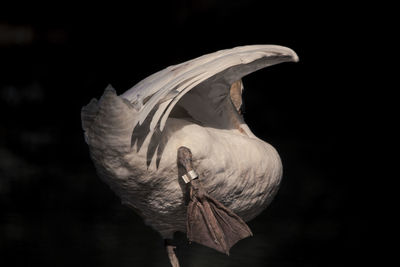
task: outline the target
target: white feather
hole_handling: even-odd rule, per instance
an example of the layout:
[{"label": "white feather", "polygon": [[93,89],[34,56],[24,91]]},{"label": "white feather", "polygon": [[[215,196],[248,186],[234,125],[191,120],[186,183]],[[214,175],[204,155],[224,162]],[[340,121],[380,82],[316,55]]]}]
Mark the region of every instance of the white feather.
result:
[{"label": "white feather", "polygon": [[[137,102],[141,103],[147,97],[151,96],[149,100],[140,109],[137,123],[142,124],[155,106],[160,104],[152,119],[149,130],[152,131],[160,121],[161,116],[160,130],[163,130],[166,120],[175,104],[181,99],[183,95],[204,81],[206,84],[208,79],[212,78],[212,83],[223,82],[227,91],[231,84],[244,76],[261,68],[283,62],[292,61],[297,61],[298,57],[294,51],[285,47],[273,45],[254,45],[233,48],[234,49],[223,50],[213,53],[173,66],[167,68],[154,74],[143,80],[133,87],[121,95],[132,103]],[[173,99],[160,103],[171,90],[178,92]],[[260,62],[254,62],[259,59],[263,60]],[[228,70],[233,67],[232,71]]]}]

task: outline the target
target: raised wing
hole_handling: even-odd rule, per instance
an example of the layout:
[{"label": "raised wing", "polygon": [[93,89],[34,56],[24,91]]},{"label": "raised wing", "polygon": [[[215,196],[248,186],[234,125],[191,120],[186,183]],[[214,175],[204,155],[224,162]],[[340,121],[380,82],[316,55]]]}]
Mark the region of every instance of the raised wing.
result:
[{"label": "raised wing", "polygon": [[[157,167],[163,151],[162,132],[169,117],[182,118],[193,121],[203,126],[214,127],[220,129],[237,129],[243,134],[251,135],[236,110],[241,101],[235,100],[241,93],[241,84],[236,83],[244,76],[262,68],[283,62],[298,61],[297,53],[286,47],[271,45],[252,45],[223,50],[200,57],[175,66],[171,66],[148,77],[118,97],[110,85],[98,102],[94,99],[82,109],[82,123],[86,140],[91,147],[99,149],[110,149],[128,152],[136,143],[136,149],[139,151],[147,138],[151,138],[147,148],[147,164],[149,165],[153,156],[157,151]],[[236,88],[233,93],[229,90],[234,82]]]},{"label": "raised wing", "polygon": [[[210,100],[218,104],[218,100],[227,96],[231,85],[236,81],[246,75],[262,68],[283,62],[294,61],[298,61],[298,57],[294,51],[285,47],[273,45],[253,45],[238,47],[209,54],[200,57],[165,69],[154,74],[143,80],[120,96],[125,98],[131,102],[139,113],[137,120],[137,124],[141,125],[151,113],[152,118],[149,127],[150,132],[154,130],[157,126],[162,130],[171,111],[181,98],[191,90],[195,88],[202,89],[208,92],[201,92],[199,89],[199,94],[207,95]],[[203,108],[203,112],[210,111]],[[215,90],[213,93],[211,89]]]}]

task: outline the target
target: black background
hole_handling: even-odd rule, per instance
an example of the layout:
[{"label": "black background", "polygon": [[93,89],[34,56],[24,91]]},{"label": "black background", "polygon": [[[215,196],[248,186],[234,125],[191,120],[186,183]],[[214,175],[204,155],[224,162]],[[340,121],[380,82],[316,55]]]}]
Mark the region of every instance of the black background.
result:
[{"label": "black background", "polygon": [[363,160],[369,151],[362,146],[366,139],[365,122],[373,124],[375,120],[369,101],[371,97],[363,85],[374,81],[365,71],[366,52],[376,39],[373,20],[362,5],[309,4],[295,5],[288,2],[273,4],[266,1],[184,1],[136,3],[124,8],[113,5],[71,6],[61,3],[32,8],[27,6],[0,10],[0,245],[1,261],[7,266],[169,266],[161,238],[132,211],[121,205],[119,200],[96,175],[81,131],[80,110],[93,97],[99,98],[109,82],[121,93],[149,75],[170,65],[179,63],[210,52],[247,44],[276,44],[290,47],[298,53],[301,62],[283,64],[259,71],[244,78],[245,120],[256,135],[274,146],[280,153],[284,166],[284,175],[280,191],[270,207],[249,224],[255,236],[239,242],[233,248],[229,257],[195,244],[188,245],[183,234],[177,234],[178,245],[177,253],[183,266],[350,266],[371,261],[376,248],[370,244],[374,237],[372,223],[378,209],[371,198],[373,187],[371,177],[360,172],[367,163]]}]

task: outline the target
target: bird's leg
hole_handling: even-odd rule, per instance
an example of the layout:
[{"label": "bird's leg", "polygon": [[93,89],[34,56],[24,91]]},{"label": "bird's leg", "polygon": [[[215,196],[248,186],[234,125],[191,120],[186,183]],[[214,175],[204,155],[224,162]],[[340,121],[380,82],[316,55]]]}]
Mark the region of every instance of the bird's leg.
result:
[{"label": "bird's leg", "polygon": [[172,244],[172,240],[168,239],[166,239],[165,238],[164,243],[170,262],[172,267],[180,267],[180,265],[177,257],[174,250],[177,247]]},{"label": "bird's leg", "polygon": [[192,154],[189,148],[183,147],[178,148],[178,170],[179,174],[188,186],[190,193],[190,198],[187,210],[187,236],[190,241],[194,241],[201,244],[215,249],[223,253],[229,254],[230,248],[238,241],[252,235],[251,231],[244,221],[238,216],[214,198],[208,195],[200,181],[198,174],[195,172],[192,161]]}]

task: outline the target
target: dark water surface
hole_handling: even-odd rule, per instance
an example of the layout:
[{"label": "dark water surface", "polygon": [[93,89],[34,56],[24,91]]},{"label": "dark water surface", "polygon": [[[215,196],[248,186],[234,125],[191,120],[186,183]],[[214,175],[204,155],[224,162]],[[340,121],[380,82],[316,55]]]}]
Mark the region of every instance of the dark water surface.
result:
[{"label": "dark water surface", "polygon": [[[300,62],[280,65],[254,73],[244,79],[245,120],[256,135],[274,146],[280,153],[284,166],[284,176],[280,191],[270,207],[249,224],[255,236],[237,243],[232,249],[229,257],[195,244],[188,244],[183,234],[177,234],[177,253],[183,266],[352,266],[367,261],[370,248],[367,241],[371,239],[371,215],[376,209],[368,194],[369,178],[353,171],[359,162],[360,135],[355,130],[363,119],[359,90],[349,78],[355,63],[351,61],[344,65],[339,61],[338,43],[344,40],[352,47],[353,36],[346,26],[332,22],[337,15],[347,22],[347,13],[338,8],[330,7],[333,15],[323,6],[318,12],[299,11],[299,6],[273,6],[255,1],[188,2],[177,1],[157,6],[157,10],[150,4],[140,4],[127,13],[111,9],[102,15],[91,9],[63,7],[40,13],[3,12],[0,17],[0,247],[2,266],[169,266],[162,239],[132,211],[121,205],[120,201],[96,175],[81,131],[80,110],[93,97],[98,98],[109,82],[121,93],[145,77],[165,67],[217,50],[248,44],[281,44],[292,48],[299,54]],[[329,50],[329,62],[323,59]]]}]

